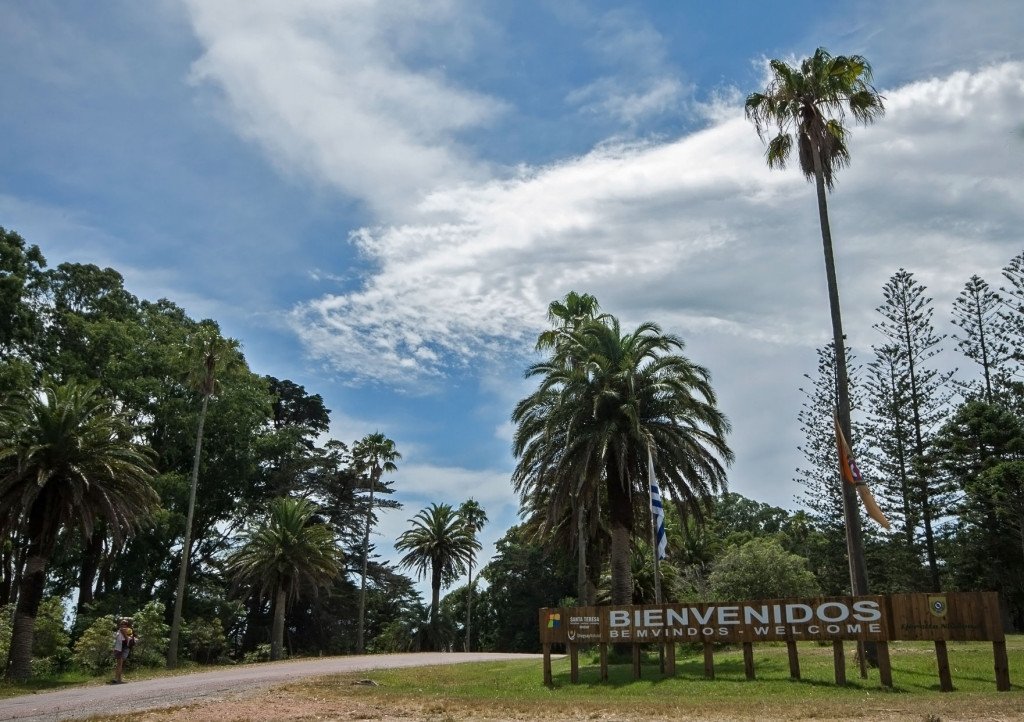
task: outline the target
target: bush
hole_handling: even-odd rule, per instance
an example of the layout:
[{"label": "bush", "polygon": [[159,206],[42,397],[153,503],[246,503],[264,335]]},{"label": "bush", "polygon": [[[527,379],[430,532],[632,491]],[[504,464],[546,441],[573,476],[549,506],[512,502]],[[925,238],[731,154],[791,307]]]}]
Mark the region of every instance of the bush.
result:
[{"label": "bush", "polygon": [[199,619],[191,622],[184,626],[183,633],[184,643],[190,658],[198,662],[208,664],[218,661],[224,653],[228,643],[220,619],[209,620]]},{"label": "bush", "polygon": [[129,658],[130,663],[134,666],[157,667],[165,665],[169,641],[169,626],[164,623],[165,613],[165,604],[152,600],[132,616],[133,630],[139,639]]},{"label": "bush", "polygon": [[760,538],[728,549],[713,563],[709,582],[714,599],[720,601],[740,601],[817,595],[820,589],[816,578],[808,568],[806,559],[785,551],[774,539]]},{"label": "bush", "polygon": [[117,627],[117,621],[113,615],[106,615],[96,619],[83,633],[74,646],[73,657],[76,664],[83,669],[95,674],[111,668],[113,664],[112,650],[113,646],[113,637]]},{"label": "bush", "polygon": [[64,625],[64,615],[65,611],[63,601],[58,597],[42,600],[35,621],[33,637],[33,656],[37,658],[47,658],[52,657],[69,648],[70,636]]},{"label": "bush", "polygon": [[243,663],[251,663],[266,662],[270,661],[271,644],[261,644],[256,646],[254,650],[246,653],[243,657]]},{"label": "bush", "polygon": [[13,629],[13,622],[14,606],[9,604],[0,606],[0,660],[6,660],[8,659]]}]

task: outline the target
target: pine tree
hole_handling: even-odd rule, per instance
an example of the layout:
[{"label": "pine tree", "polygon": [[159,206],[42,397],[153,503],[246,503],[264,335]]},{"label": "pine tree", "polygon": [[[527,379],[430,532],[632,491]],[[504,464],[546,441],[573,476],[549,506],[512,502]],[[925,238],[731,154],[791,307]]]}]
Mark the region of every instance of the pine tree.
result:
[{"label": "pine tree", "polygon": [[924,295],[926,288],[913,278],[913,274],[901,268],[889,280],[883,288],[884,303],[877,309],[884,319],[874,326],[900,351],[897,356],[904,364],[901,374],[907,385],[911,429],[913,441],[911,461],[913,473],[914,500],[919,508],[924,529],[925,553],[929,571],[929,586],[932,591],[939,591],[941,583],[936,548],[937,529],[944,514],[945,498],[935,476],[928,453],[933,431],[943,419],[950,396],[948,385],[954,372],[941,372],[929,363],[941,352],[944,336],[936,333],[932,321],[934,311],[931,298]]},{"label": "pine tree", "polygon": [[[963,290],[954,302],[952,309],[953,323],[961,329],[961,334],[954,333],[958,347],[965,356],[982,367],[981,391],[987,403],[993,403],[996,386],[1005,381],[1006,363],[1011,357],[1011,350],[1006,341],[1009,323],[1002,314],[1003,302],[999,295],[990,289],[989,285],[977,275],[973,275],[965,285]],[[969,395],[977,395],[978,382],[968,382]]]}]

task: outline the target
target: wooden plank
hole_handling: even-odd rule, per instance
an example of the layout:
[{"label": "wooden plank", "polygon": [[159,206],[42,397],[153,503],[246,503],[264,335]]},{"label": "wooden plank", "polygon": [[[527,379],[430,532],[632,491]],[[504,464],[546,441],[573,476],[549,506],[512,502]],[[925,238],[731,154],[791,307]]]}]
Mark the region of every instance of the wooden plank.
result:
[{"label": "wooden plank", "polygon": [[746,680],[755,680],[755,674],[753,654],[753,644],[750,642],[744,642],[743,645],[744,667]]},{"label": "wooden plank", "polygon": [[676,672],[676,645],[673,641],[666,645],[666,674],[669,676],[675,676]]},{"label": "wooden plank", "polygon": [[936,640],[935,645],[936,653],[940,682],[940,691],[947,692],[953,691],[954,688],[952,683],[948,657],[947,645],[945,640]]},{"label": "wooden plank", "polygon": [[552,686],[553,684],[551,660],[551,645],[546,643],[542,645],[543,659],[543,681],[546,686]]},{"label": "wooden plank", "polygon": [[795,680],[799,680],[801,676],[800,668],[797,645],[794,640],[788,640],[786,641],[789,663],[790,677]]},{"label": "wooden plank", "polygon": [[833,640],[833,649],[835,680],[837,685],[844,686],[847,684],[846,671],[846,664],[843,641],[841,640]]},{"label": "wooden plank", "polygon": [[715,678],[714,656],[714,648],[712,642],[704,642],[703,646],[704,658],[704,674],[705,678],[712,680]]},{"label": "wooden plank", "polygon": [[570,660],[570,681],[575,684],[579,683],[579,652],[578,645],[569,642],[568,649]]},{"label": "wooden plank", "polygon": [[927,593],[895,594],[888,597],[890,633],[890,639],[909,640],[975,641],[1004,641],[1005,637],[999,612],[998,594],[991,592],[948,592],[944,593]]},{"label": "wooden plank", "polygon": [[878,662],[878,666],[880,678],[881,685],[889,688],[893,687],[892,678],[892,673],[888,643],[886,642],[877,642]]},{"label": "wooden plank", "polygon": [[599,645],[600,667],[600,680],[603,682],[607,682],[609,678],[608,665],[608,644],[603,643]]},{"label": "wooden plank", "polygon": [[1010,691],[1011,685],[1008,661],[1005,641],[993,642],[994,663],[997,691]]},{"label": "wooden plank", "polygon": [[632,644],[632,659],[633,677],[636,681],[641,678],[641,647],[637,644]]}]

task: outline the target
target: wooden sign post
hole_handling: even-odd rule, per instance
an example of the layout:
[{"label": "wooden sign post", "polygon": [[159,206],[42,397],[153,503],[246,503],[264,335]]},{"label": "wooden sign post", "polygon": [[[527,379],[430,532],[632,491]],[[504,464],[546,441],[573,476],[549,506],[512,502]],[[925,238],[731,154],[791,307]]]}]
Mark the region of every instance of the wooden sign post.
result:
[{"label": "wooden sign post", "polygon": [[600,650],[600,680],[608,680],[608,644],[631,644],[633,678],[641,678],[641,646],[655,644],[664,652],[663,675],[674,676],[676,642],[703,643],[705,678],[715,678],[713,647],[715,643],[742,644],[746,679],[755,679],[753,644],[761,642],[786,641],[791,678],[800,679],[797,641],[832,641],[836,684],[846,684],[844,641],[876,642],[881,685],[892,687],[892,673],[888,644],[889,640],[929,640],[935,643],[940,690],[953,690],[946,641],[992,641],[996,687],[1001,691],[1010,690],[1009,668],[997,597],[993,592],[960,592],[943,594],[904,594],[884,596],[803,598],[734,602],[605,607],[543,608],[539,613],[545,684],[552,685],[550,653],[552,645],[565,645],[570,657],[570,682],[579,682],[578,645],[597,644]]}]

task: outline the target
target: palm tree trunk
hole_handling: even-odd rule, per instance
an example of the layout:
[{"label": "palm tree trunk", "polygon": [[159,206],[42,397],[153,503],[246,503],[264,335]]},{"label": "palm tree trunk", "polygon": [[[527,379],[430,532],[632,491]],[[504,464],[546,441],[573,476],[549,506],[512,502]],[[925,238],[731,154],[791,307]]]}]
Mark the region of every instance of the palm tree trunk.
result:
[{"label": "palm tree trunk", "polygon": [[[814,164],[819,216],[823,246],[836,362],[838,415],[841,429],[846,439],[852,444],[850,399],[844,336],[838,287],[827,206],[826,192],[820,155],[816,144],[812,142],[812,153]],[[852,594],[863,595],[868,594],[868,581],[856,491],[852,485],[841,481]]]},{"label": "palm tree trunk", "polygon": [[577,580],[577,592],[578,604],[584,606],[588,606],[587,594],[586,542],[585,533],[585,508],[582,502],[577,501],[575,510],[577,518],[577,532],[576,536],[578,557]]},{"label": "palm tree trunk", "polygon": [[368,565],[369,538],[372,517],[373,495],[374,489],[379,472],[374,469],[370,475],[370,492],[366,518],[364,538],[361,581],[358,614],[358,622],[356,650],[358,654],[364,654],[364,639],[366,592],[366,581]]},{"label": "palm tree trunk", "polygon": [[611,604],[616,605],[627,605],[632,603],[633,586],[630,553],[630,540],[632,528],[633,512],[630,490],[626,485],[626,480],[620,479],[616,463],[610,460],[606,465],[606,480],[611,527]]},{"label": "palm tree trunk", "polygon": [[45,581],[45,570],[55,542],[46,532],[50,514],[48,495],[44,488],[35,499],[29,511],[28,524],[25,536],[29,543],[25,552],[25,564],[19,580],[18,598],[14,615],[12,633],[6,670],[6,680],[23,681],[30,677],[35,620],[43,597]]},{"label": "palm tree trunk", "polygon": [[430,635],[429,648],[433,651],[440,651],[439,628],[439,614],[440,592],[442,579],[441,576],[441,566],[439,562],[435,561],[432,566],[432,574],[431,585],[432,597],[430,613]]},{"label": "palm tree trunk", "polygon": [[274,613],[272,627],[270,661],[275,661],[282,658],[285,622],[286,592],[285,585],[281,582],[276,593],[274,604]]},{"label": "palm tree trunk", "polygon": [[102,530],[102,525],[97,525],[83,552],[79,580],[79,595],[77,605],[77,613],[81,614],[87,605],[91,603],[94,598],[93,593],[94,585],[102,553],[105,534]]},{"label": "palm tree trunk", "polygon": [[167,665],[171,670],[177,666],[178,644],[182,619],[182,613],[191,547],[192,526],[193,522],[204,425],[210,394],[204,393],[198,424],[193,465],[191,477],[189,502],[183,543],[181,564],[175,598],[175,603],[170,634],[167,658]]},{"label": "palm tree trunk", "polygon": [[467,605],[466,628],[465,652],[471,652],[471,616],[473,589],[472,582],[472,562],[470,561],[468,568],[468,573],[467,594],[466,601]]}]

